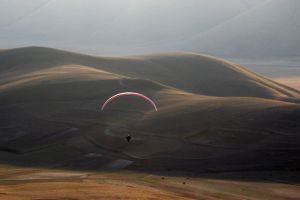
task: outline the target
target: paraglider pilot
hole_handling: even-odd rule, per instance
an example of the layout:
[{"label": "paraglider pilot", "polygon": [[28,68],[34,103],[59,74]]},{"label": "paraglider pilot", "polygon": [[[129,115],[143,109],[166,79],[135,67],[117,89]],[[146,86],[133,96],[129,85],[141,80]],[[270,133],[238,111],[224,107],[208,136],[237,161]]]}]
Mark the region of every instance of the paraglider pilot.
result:
[{"label": "paraglider pilot", "polygon": [[127,142],[130,142],[131,138],[132,137],[128,134],[126,137]]}]

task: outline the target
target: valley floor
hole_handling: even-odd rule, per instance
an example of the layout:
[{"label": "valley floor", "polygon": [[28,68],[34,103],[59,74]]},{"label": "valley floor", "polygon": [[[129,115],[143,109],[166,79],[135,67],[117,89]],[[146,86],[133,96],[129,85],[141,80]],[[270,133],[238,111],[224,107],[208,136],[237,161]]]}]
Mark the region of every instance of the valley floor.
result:
[{"label": "valley floor", "polygon": [[89,172],[91,171],[72,171],[52,169],[29,168],[0,165],[0,200],[58,200],[105,199],[203,199],[210,200],[228,199],[232,200],[251,199],[267,199],[278,200],[282,199],[295,200],[300,198],[300,172],[250,172],[207,174],[197,175],[174,172],[168,172],[152,173],[128,171],[129,170]]}]

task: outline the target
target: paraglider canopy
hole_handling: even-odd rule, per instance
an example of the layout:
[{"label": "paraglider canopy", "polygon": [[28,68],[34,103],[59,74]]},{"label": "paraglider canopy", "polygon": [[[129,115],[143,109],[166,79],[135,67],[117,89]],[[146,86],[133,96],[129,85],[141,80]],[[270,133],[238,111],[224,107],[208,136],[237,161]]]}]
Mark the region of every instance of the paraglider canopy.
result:
[{"label": "paraglider canopy", "polygon": [[101,110],[103,111],[107,105],[108,104],[115,99],[123,96],[135,96],[140,98],[146,101],[151,104],[153,108],[157,111],[158,111],[158,109],[155,103],[148,97],[142,94],[135,92],[121,92],[123,93],[119,93],[112,96],[106,100],[102,106]]}]

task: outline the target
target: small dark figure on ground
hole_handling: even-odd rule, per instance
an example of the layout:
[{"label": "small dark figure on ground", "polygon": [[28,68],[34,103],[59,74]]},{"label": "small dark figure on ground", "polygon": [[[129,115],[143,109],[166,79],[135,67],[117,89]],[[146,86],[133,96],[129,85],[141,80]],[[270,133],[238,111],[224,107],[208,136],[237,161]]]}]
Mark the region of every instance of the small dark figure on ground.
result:
[{"label": "small dark figure on ground", "polygon": [[130,142],[131,138],[132,137],[128,134],[126,137],[127,142]]}]

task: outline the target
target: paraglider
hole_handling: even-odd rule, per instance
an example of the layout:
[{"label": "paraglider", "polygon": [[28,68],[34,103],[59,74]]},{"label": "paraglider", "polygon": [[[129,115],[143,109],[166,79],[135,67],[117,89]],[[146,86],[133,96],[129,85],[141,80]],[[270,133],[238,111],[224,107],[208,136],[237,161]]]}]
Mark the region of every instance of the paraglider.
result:
[{"label": "paraglider", "polygon": [[[103,104],[101,108],[101,111],[103,111],[108,104],[115,99],[123,96],[135,96],[140,98],[144,100],[150,104],[155,110],[156,111],[158,111],[158,109],[156,105],[153,100],[152,100],[148,97],[142,94],[135,92],[121,92],[123,93],[119,93],[112,96],[106,100]],[[128,134],[125,138],[129,144],[130,140],[131,142],[132,137]]]},{"label": "paraglider", "polygon": [[135,96],[140,98],[148,102],[155,110],[156,111],[158,111],[158,109],[155,103],[148,97],[142,94],[135,92],[123,92],[112,96],[106,100],[102,106],[101,110],[103,111],[107,105],[108,104],[115,99],[123,96]]},{"label": "paraglider", "polygon": [[131,138],[132,137],[128,134],[126,137],[127,142],[130,142]]}]

